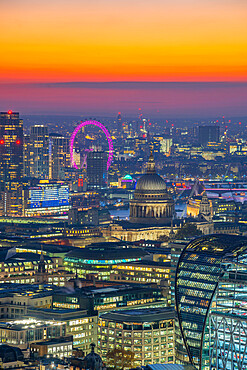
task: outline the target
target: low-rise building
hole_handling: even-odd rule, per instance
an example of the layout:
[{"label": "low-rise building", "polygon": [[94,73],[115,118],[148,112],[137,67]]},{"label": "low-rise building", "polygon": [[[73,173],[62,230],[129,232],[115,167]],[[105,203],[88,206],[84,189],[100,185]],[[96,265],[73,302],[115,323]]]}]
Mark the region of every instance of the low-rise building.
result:
[{"label": "low-rise building", "polygon": [[65,336],[66,332],[66,322],[57,322],[53,320],[46,321],[30,318],[28,319],[24,319],[8,321],[0,322],[0,342],[5,344],[17,346],[21,349],[27,349],[31,343],[41,342],[47,339],[61,337]]},{"label": "low-rise building", "polygon": [[130,263],[124,263],[112,266],[112,272],[110,276],[110,280],[114,281],[123,282],[133,282],[142,284],[147,283],[154,283],[160,285],[162,281],[169,282],[170,276],[170,262],[164,263],[145,260],[145,261],[136,262]]},{"label": "low-rise building", "polygon": [[49,340],[36,343],[32,343],[30,346],[30,354],[31,358],[36,359],[44,356],[51,357],[49,356],[56,357],[61,358],[61,359],[70,357],[72,356],[73,342],[73,337],[71,336],[65,336],[67,337],[54,338]]},{"label": "low-rise building", "polygon": [[173,308],[158,308],[154,309],[140,309],[120,311],[113,311],[100,315],[99,320],[98,344],[100,354],[105,362],[107,353],[114,348],[128,350],[135,353],[134,366],[141,366],[146,365],[149,363],[174,363],[175,359],[175,312]]},{"label": "low-rise building", "polygon": [[93,243],[89,246],[85,248],[75,248],[68,253],[67,254],[64,259],[64,266],[66,270],[75,273],[80,277],[85,278],[87,274],[97,274],[99,279],[104,280],[109,280],[113,265],[124,262],[129,262],[141,260],[147,253],[141,248],[136,247],[129,243],[117,241],[118,242],[107,242]]},{"label": "low-rise building", "polygon": [[5,344],[1,344],[0,347],[0,368],[3,369],[21,369],[24,364],[24,356],[21,350],[17,347],[13,347]]},{"label": "low-rise building", "polygon": [[[38,283],[38,272],[40,261],[40,255],[36,253],[30,252],[24,252],[16,253],[16,249],[12,248],[11,249],[7,249],[6,253],[0,253],[0,278],[1,282],[9,283],[26,284],[33,284]],[[65,271],[62,265],[62,257],[50,257],[43,254],[44,264],[45,271],[44,278],[47,283],[56,285],[61,286],[65,286],[66,282],[75,276],[74,272]]]},{"label": "low-rise building", "polygon": [[78,348],[82,350],[84,354],[90,353],[90,343],[97,343],[97,332],[98,314],[96,311],[88,314],[87,310],[73,309],[41,309],[31,308],[27,311],[30,316],[45,320],[49,319],[51,317],[58,322],[66,322],[66,334],[72,336],[73,336],[73,347]]},{"label": "low-rise building", "polygon": [[112,224],[102,230],[103,236],[107,238],[112,237],[122,240],[130,242],[135,242],[141,240],[156,240],[160,239],[158,238],[165,235],[169,237],[170,230],[170,226],[158,225],[154,225],[148,226],[150,225],[137,224],[131,223],[127,221],[121,221]]},{"label": "low-rise building", "polygon": [[92,313],[94,309],[100,312],[116,309],[118,310],[133,307],[141,306],[152,307],[166,305],[165,299],[162,295],[161,290],[153,286],[143,284],[123,284],[119,285],[115,285],[97,288],[95,287],[91,287],[77,288],[73,291],[65,291],[67,292],[59,291],[55,292],[53,296],[53,307],[61,309],[85,309]]},{"label": "low-rise building", "polygon": [[48,308],[52,308],[52,302],[53,288],[48,286],[47,285],[45,291],[40,287],[36,285],[20,284],[14,284],[4,283],[0,285],[0,304],[1,308],[0,317],[2,319],[13,319],[26,316],[29,308],[31,307]]},{"label": "low-rise building", "polygon": [[206,192],[205,191],[202,195],[198,195],[191,198],[189,198],[187,206],[187,215],[191,217],[197,217],[201,215],[203,215],[205,219],[210,220],[212,220],[211,219],[213,215],[213,211],[212,200],[210,200],[207,196]]}]

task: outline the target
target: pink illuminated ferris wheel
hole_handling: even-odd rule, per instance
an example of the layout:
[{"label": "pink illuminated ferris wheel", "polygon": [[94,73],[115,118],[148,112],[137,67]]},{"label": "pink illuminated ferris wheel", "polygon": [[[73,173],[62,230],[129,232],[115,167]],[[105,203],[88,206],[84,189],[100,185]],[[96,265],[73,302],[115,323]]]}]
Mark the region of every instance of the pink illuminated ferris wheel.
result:
[{"label": "pink illuminated ferris wheel", "polygon": [[[80,123],[73,132],[70,139],[70,159],[72,167],[77,168],[79,167],[76,165],[73,153],[74,141],[76,136],[82,127],[84,127],[90,125],[96,126],[102,130],[106,136],[108,142],[109,148],[107,164],[107,170],[108,170],[110,166],[113,159],[113,146],[112,139],[109,132],[104,125],[97,121],[92,120],[88,120]],[[86,159],[87,158],[85,158],[84,163]]]}]

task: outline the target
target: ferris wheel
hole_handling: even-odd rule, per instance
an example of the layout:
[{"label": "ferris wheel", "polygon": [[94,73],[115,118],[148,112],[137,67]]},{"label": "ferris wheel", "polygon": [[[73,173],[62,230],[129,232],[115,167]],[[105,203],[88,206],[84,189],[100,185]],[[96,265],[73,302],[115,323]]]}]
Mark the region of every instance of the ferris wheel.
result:
[{"label": "ferris wheel", "polygon": [[[99,122],[94,120],[90,120],[82,122],[75,128],[70,138],[70,159],[72,167],[79,169],[75,161],[74,156],[74,143],[76,136],[82,127],[84,127],[90,125],[96,126],[102,130],[106,136],[108,143],[109,149],[108,147],[108,151],[107,170],[108,170],[110,166],[113,159],[113,144],[111,136],[109,132],[105,126]],[[86,161],[86,155],[83,162],[83,163],[81,167],[83,167]],[[92,149],[87,150],[85,151],[91,151]]]}]

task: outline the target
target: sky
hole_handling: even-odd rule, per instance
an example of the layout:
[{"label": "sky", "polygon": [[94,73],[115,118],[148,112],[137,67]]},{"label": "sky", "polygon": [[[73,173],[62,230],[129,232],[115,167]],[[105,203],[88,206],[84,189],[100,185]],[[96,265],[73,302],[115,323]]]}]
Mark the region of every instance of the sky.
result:
[{"label": "sky", "polygon": [[[115,115],[116,111],[123,110],[126,115],[138,113],[139,105],[148,114],[186,115],[247,114],[246,100],[247,96],[247,0],[56,0],[0,0],[0,45],[1,49],[0,66],[0,110],[21,110],[22,114],[38,113],[66,114],[78,113]],[[111,88],[105,82],[116,82]],[[167,83],[162,85],[154,84],[158,82]],[[218,82],[228,82],[224,86]],[[123,82],[130,82],[127,87]],[[71,82],[79,83],[74,86]],[[132,84],[139,81],[139,85]]]}]

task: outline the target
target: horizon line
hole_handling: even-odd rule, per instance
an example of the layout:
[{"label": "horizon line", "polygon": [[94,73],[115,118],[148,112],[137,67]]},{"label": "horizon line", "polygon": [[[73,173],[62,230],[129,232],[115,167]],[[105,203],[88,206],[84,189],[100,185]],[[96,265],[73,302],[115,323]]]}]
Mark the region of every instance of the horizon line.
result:
[{"label": "horizon line", "polygon": [[241,85],[243,84],[247,84],[247,80],[245,81],[240,81],[236,80],[232,81],[202,81],[167,81],[144,81],[146,80],[138,81],[122,81],[124,80],[112,81],[107,80],[105,81],[85,81],[81,80],[83,81],[37,81],[33,82],[27,81],[20,82],[22,81],[14,82],[6,82],[0,81],[0,85],[33,85],[40,84],[38,85],[56,84],[60,84],[58,85],[65,84],[196,84],[237,84]]}]

